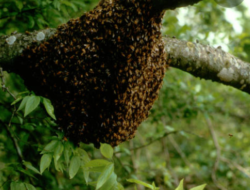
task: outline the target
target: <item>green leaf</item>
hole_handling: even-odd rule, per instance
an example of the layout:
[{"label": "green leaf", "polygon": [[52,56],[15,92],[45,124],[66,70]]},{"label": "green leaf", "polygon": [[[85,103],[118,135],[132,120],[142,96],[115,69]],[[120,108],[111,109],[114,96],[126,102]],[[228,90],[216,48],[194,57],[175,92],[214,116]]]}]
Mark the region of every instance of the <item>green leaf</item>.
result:
[{"label": "green leaf", "polygon": [[20,12],[22,10],[23,6],[22,0],[21,2],[19,1],[15,1],[15,3],[17,7],[19,10]]},{"label": "green leaf", "polygon": [[100,189],[101,190],[110,190],[114,189],[114,185],[117,185],[117,175],[113,172],[108,179],[102,186]]},{"label": "green leaf", "polygon": [[153,189],[152,187],[152,190],[159,190],[161,188],[156,187],[154,181],[152,184]]},{"label": "green leaf", "polygon": [[100,167],[108,165],[111,163],[113,163],[103,159],[94,159],[96,160],[92,160],[88,162],[85,166],[86,167]]},{"label": "green leaf", "polygon": [[52,160],[52,155],[50,154],[45,154],[41,157],[40,168],[40,173],[42,174],[46,168],[47,169],[50,165]]},{"label": "green leaf", "polygon": [[61,171],[58,164],[58,161],[62,154],[64,149],[64,147],[62,143],[63,142],[59,142],[56,147],[54,153],[54,155],[53,155],[55,167],[57,171]]},{"label": "green leaf", "polygon": [[10,189],[13,190],[26,190],[24,183],[18,182],[12,182],[10,186]]},{"label": "green leaf", "polygon": [[31,170],[24,170],[23,168],[19,167],[15,170],[17,170],[27,175],[36,179],[37,178],[33,175],[32,174],[30,171]]},{"label": "green leaf", "polygon": [[99,189],[109,178],[113,172],[114,170],[114,165],[113,163],[108,165],[107,165],[104,169],[100,176],[98,178],[97,182],[96,189]]},{"label": "green leaf", "polygon": [[24,110],[25,107],[28,99],[29,99],[30,96],[25,96],[22,101],[20,105],[19,106],[18,110],[16,111]]},{"label": "green leaf", "polygon": [[12,105],[13,105],[22,100],[24,98],[20,96],[16,98],[11,104]]},{"label": "green leaf", "polygon": [[29,28],[33,28],[35,24],[35,21],[33,17],[31,16],[27,16],[28,18],[28,26]]},{"label": "green leaf", "polygon": [[21,125],[23,124],[23,118],[19,116],[17,116],[18,119]]},{"label": "green leaf", "polygon": [[25,107],[24,116],[25,117],[37,108],[40,102],[40,97],[36,96],[30,96],[29,99],[28,99]]},{"label": "green leaf", "polygon": [[67,167],[69,164],[70,158],[72,153],[71,146],[72,145],[68,142],[65,143],[64,153],[64,157]]},{"label": "green leaf", "polygon": [[86,170],[86,165],[90,160],[88,153],[84,150],[80,148],[77,148],[76,152],[80,155],[81,163],[81,167],[83,171],[84,175],[84,178],[87,185],[88,185],[89,177],[89,172],[87,168]]},{"label": "green leaf", "polygon": [[103,172],[103,171],[106,166],[100,166],[102,167],[97,167],[85,168],[85,171],[92,172]]},{"label": "green leaf", "polygon": [[80,167],[81,163],[80,157],[78,156],[73,156],[70,162],[69,171],[69,176],[71,180],[77,173]]},{"label": "green leaf", "polygon": [[124,190],[124,187],[119,183],[117,183],[117,185],[116,190]]},{"label": "green leaf", "polygon": [[53,6],[59,11],[60,11],[60,7],[61,3],[59,1],[55,0],[54,2],[53,0]]},{"label": "green leaf", "polygon": [[30,162],[23,161],[23,164],[29,169],[34,172],[38,174],[40,174],[40,172],[33,166],[32,165]]},{"label": "green leaf", "polygon": [[201,185],[196,187],[194,187],[189,190],[204,190],[204,189],[206,186],[206,184]]},{"label": "green leaf", "polygon": [[107,144],[101,144],[100,150],[102,155],[107,158],[110,159],[112,158],[113,154],[113,147],[112,149],[111,145]]},{"label": "green leaf", "polygon": [[31,131],[35,130],[34,129],[34,126],[36,126],[32,123],[26,123],[23,125],[21,125],[21,128]]},{"label": "green leaf", "polygon": [[25,182],[26,189],[29,190],[36,190],[36,189],[33,185],[26,183]]},{"label": "green leaf", "polygon": [[135,179],[127,179],[128,182],[134,183],[142,185],[151,189],[153,189],[153,186],[142,181]]},{"label": "green leaf", "polygon": [[89,173],[91,172],[84,170],[83,169],[84,179],[85,181],[88,186],[89,180]]},{"label": "green leaf", "polygon": [[179,185],[175,190],[184,190],[183,185],[183,179],[182,179]]},{"label": "green leaf", "polygon": [[24,94],[29,94],[31,92],[27,91],[22,91],[24,92],[20,92],[19,91],[18,96],[20,96]]},{"label": "green leaf", "polygon": [[82,161],[83,159],[84,164],[88,163],[90,160],[88,153],[84,150],[80,148],[77,148],[76,152],[80,155],[81,159]]},{"label": "green leaf", "polygon": [[48,144],[47,144],[41,153],[41,154],[54,152],[54,151],[57,146],[59,142],[58,140],[53,140]]},{"label": "green leaf", "polygon": [[76,6],[72,3],[68,1],[63,1],[60,3],[70,7],[76,12],[78,10]]},{"label": "green leaf", "polygon": [[54,109],[53,105],[52,105],[50,100],[46,98],[43,98],[43,104],[48,114],[55,120],[56,120],[55,114],[54,113]]}]

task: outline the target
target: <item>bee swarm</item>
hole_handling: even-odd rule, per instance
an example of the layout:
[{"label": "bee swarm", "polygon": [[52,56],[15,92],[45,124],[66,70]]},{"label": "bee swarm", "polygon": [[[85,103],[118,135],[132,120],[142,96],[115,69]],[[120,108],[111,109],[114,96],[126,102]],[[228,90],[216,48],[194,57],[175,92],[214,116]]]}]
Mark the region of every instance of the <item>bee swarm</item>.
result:
[{"label": "bee swarm", "polygon": [[165,55],[160,30],[163,12],[153,13],[152,9],[151,0],[115,0],[111,3],[105,1],[89,12],[80,17],[58,27],[57,32],[48,40],[39,45],[35,44],[25,49],[20,59],[19,73],[29,88],[39,95],[49,98],[54,106],[58,125],[64,131],[67,138],[76,144],[80,142],[87,143],[93,143],[97,148],[102,142],[115,146],[122,142],[133,138],[140,123],[148,117],[148,113],[158,95],[163,79],[166,67]]}]

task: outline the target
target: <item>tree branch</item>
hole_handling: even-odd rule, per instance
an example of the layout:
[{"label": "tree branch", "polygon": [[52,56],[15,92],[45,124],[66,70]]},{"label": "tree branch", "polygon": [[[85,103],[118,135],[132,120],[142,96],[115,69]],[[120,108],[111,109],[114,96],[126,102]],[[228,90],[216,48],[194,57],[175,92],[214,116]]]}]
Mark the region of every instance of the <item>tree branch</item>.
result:
[{"label": "tree branch", "polygon": [[153,3],[153,9],[156,10],[174,9],[181,7],[185,7],[191,5],[192,5],[201,1],[203,0],[154,0],[152,1]]},{"label": "tree branch", "polygon": [[0,67],[3,67],[4,70],[11,71],[12,68],[17,64],[18,64],[18,59],[16,62],[15,58],[19,56],[26,47],[31,45],[33,43],[39,43],[43,41],[48,39],[55,33],[56,29],[50,28],[46,29],[45,29],[37,31],[22,33],[12,33],[12,35],[8,36],[6,35],[0,36]]},{"label": "tree branch", "polygon": [[245,92],[250,93],[250,64],[241,60],[238,58],[230,54],[223,51],[220,47],[216,48],[206,45],[179,40],[174,38],[166,37],[164,38],[165,48],[167,53],[168,61],[171,67],[174,67],[180,69],[193,75],[207,80],[211,80],[231,86]]},{"label": "tree branch", "polygon": [[13,142],[14,145],[20,162],[21,164],[23,160],[23,157],[22,152],[17,140],[14,136],[11,131],[10,126],[6,125],[1,119],[0,122],[3,126],[4,126],[10,137]]}]

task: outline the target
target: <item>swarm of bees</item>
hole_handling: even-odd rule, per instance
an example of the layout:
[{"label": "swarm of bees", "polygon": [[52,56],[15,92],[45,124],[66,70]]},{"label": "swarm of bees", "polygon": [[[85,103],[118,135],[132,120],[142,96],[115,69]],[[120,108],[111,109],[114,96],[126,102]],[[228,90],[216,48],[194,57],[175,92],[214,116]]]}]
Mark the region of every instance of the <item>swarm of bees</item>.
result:
[{"label": "swarm of bees", "polygon": [[163,12],[153,13],[152,9],[151,0],[115,0],[111,3],[106,1],[82,16],[58,27],[57,32],[49,40],[37,45],[33,45],[25,49],[21,57],[20,70],[19,74],[23,77],[27,86],[39,95],[49,98],[54,106],[58,125],[65,133],[65,137],[76,144],[82,143],[92,143],[98,148],[102,142],[115,146],[122,142],[133,138],[140,123],[147,118],[149,111],[158,95],[167,65],[160,30]]}]

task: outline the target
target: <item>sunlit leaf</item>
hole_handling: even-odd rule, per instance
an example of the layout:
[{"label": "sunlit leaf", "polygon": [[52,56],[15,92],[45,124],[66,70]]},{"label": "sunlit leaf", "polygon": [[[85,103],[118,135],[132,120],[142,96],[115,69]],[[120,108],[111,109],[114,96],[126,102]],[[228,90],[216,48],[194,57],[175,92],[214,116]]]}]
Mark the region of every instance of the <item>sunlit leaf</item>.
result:
[{"label": "sunlit leaf", "polygon": [[26,189],[29,190],[36,190],[36,189],[33,185],[26,183],[25,182]]},{"label": "sunlit leaf", "polygon": [[153,186],[142,181],[135,179],[127,179],[128,182],[134,183],[142,185],[151,189],[153,189]]},{"label": "sunlit leaf", "polygon": [[101,187],[99,190],[112,190],[115,188],[112,186],[117,185],[117,175],[113,172],[108,179]]},{"label": "sunlit leaf", "polygon": [[94,159],[96,160],[92,160],[88,162],[85,166],[88,167],[99,167],[109,165],[111,163],[113,163],[103,159]]},{"label": "sunlit leaf", "polygon": [[65,162],[68,167],[70,159],[72,153],[71,146],[72,145],[68,142],[66,142],[64,148],[64,156]]},{"label": "sunlit leaf", "polygon": [[41,173],[37,170],[39,169],[37,169],[33,166],[32,165],[30,162],[23,161],[23,164],[29,169],[34,172],[38,174],[39,174]]},{"label": "sunlit leaf", "polygon": [[40,97],[36,96],[30,96],[27,101],[26,106],[25,104],[24,117],[25,117],[37,108],[40,102]]},{"label": "sunlit leaf", "polygon": [[97,182],[96,189],[99,189],[109,178],[114,170],[114,164],[112,164],[114,163],[110,164],[105,167],[103,171],[98,178]]},{"label": "sunlit leaf", "polygon": [[25,96],[22,100],[21,105],[20,103],[19,107],[17,111],[24,110],[25,107],[28,99],[29,99],[29,96]]},{"label": "sunlit leaf", "polygon": [[179,185],[175,190],[184,190],[183,184],[184,180],[182,179]]},{"label": "sunlit leaf", "polygon": [[206,186],[206,184],[201,185],[196,187],[194,187],[189,190],[204,190],[204,189]]},{"label": "sunlit leaf", "polygon": [[10,189],[13,190],[26,190],[24,183],[18,182],[12,182],[10,186]]},{"label": "sunlit leaf", "polygon": [[54,151],[57,146],[59,142],[58,140],[52,140],[51,142],[47,144],[41,153],[42,154],[51,152],[55,152]]},{"label": "sunlit leaf", "polygon": [[58,161],[62,154],[64,149],[64,147],[62,143],[63,142],[59,142],[56,147],[53,155],[55,167],[57,171],[61,171],[60,167],[59,169]]},{"label": "sunlit leaf", "polygon": [[81,164],[80,157],[78,156],[73,156],[70,162],[69,171],[69,176],[71,180],[77,173],[79,169]]},{"label": "sunlit leaf", "polygon": [[107,144],[101,144],[100,150],[102,155],[107,158],[110,159],[112,158],[113,154],[113,147],[112,149],[111,145]]},{"label": "sunlit leaf", "polygon": [[48,114],[55,120],[56,120],[55,114],[54,113],[54,109],[53,105],[52,105],[50,100],[45,98],[43,98],[43,104]]},{"label": "sunlit leaf", "polygon": [[24,98],[20,96],[16,98],[11,104],[12,105],[13,105],[22,100]]},{"label": "sunlit leaf", "polygon": [[45,154],[41,157],[40,168],[40,173],[42,174],[46,168],[47,169],[50,165],[52,160],[52,155],[50,154]]}]

